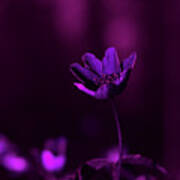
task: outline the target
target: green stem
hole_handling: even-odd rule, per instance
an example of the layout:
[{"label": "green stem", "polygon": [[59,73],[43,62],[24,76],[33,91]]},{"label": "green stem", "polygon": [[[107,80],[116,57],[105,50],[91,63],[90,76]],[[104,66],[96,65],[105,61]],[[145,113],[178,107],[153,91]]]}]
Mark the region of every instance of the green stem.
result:
[{"label": "green stem", "polygon": [[122,137],[120,125],[119,118],[118,114],[117,107],[113,98],[112,97],[111,102],[113,111],[116,124],[118,139],[118,144],[119,160],[117,166],[117,179],[120,180],[120,174],[121,164],[122,148]]}]

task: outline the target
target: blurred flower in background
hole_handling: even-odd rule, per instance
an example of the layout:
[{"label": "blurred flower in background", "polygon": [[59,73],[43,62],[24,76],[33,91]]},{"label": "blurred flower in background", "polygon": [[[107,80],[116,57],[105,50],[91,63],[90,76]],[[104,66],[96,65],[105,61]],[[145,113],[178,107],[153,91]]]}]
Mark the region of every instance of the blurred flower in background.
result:
[{"label": "blurred flower in background", "polygon": [[17,146],[12,143],[3,135],[1,135],[0,138],[0,167],[4,169],[9,173],[13,173],[19,176],[26,173],[27,175],[31,177],[30,173],[31,174],[35,174],[38,177],[44,177],[44,178],[48,175],[49,179],[56,178],[56,175],[61,173],[63,170],[66,163],[67,140],[65,137],[61,137],[53,139],[48,139],[45,143],[43,148],[41,151],[38,149],[34,149],[31,151],[32,157],[26,153],[26,156],[21,155],[21,154]]},{"label": "blurred flower in background", "polygon": [[48,172],[53,172],[62,170],[63,166],[64,167],[66,160],[65,156],[61,155],[55,155],[49,150],[43,150],[41,156],[42,164],[45,170],[50,171]]},{"label": "blurred flower in background", "polygon": [[20,156],[17,155],[12,153],[12,154],[10,153],[8,154],[6,154],[3,158],[2,164],[7,170],[17,173],[23,173],[27,171],[28,167],[28,162],[24,157]]},{"label": "blurred flower in background", "polygon": [[28,169],[29,164],[26,158],[18,154],[17,147],[8,140],[5,136],[1,135],[0,138],[0,165],[9,171],[16,173],[23,173],[27,171]]},{"label": "blurred flower in background", "polygon": [[41,159],[42,165],[46,171],[52,172],[56,172],[56,171],[60,172],[64,167],[66,163],[66,158],[67,140],[63,137],[61,137],[57,139],[50,139],[45,142],[44,148],[41,153]]}]

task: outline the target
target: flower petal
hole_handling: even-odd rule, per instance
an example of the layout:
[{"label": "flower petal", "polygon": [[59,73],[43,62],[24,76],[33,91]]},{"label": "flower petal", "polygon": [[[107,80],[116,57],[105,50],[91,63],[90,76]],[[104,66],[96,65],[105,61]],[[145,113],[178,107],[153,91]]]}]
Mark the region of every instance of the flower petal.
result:
[{"label": "flower petal", "polygon": [[117,73],[121,71],[120,67],[120,63],[117,52],[115,49],[116,48],[110,47],[112,48],[108,48],[105,53],[105,57],[103,59],[103,73],[108,74]]},{"label": "flower petal", "polygon": [[102,74],[102,62],[91,53],[85,53],[82,57],[83,62],[89,66],[90,66],[93,71],[100,75]]},{"label": "flower petal", "polygon": [[75,86],[81,91],[89,95],[94,97],[95,96],[95,92],[89,89],[82,84],[80,83],[74,83]]},{"label": "flower petal", "polygon": [[107,99],[109,96],[109,89],[108,85],[105,84],[101,86],[101,87],[96,90],[98,91],[93,91],[84,86],[83,84],[79,83],[74,83],[75,86],[81,91],[91,96],[96,98],[97,99]]},{"label": "flower petal", "polygon": [[136,53],[134,53],[136,52],[132,53],[129,57],[124,60],[122,66],[123,64],[123,72],[124,70],[127,71],[134,68],[134,67],[136,60]]},{"label": "flower petal", "polygon": [[99,78],[98,77],[96,74],[87,69],[83,67],[79,64],[77,63],[75,63],[71,65],[71,70],[73,74],[79,81],[84,82],[88,81],[88,80],[92,82],[95,82],[95,79]]},{"label": "flower petal", "polygon": [[123,71],[123,73],[122,71],[119,79],[113,81],[113,85],[114,85],[112,89],[110,90],[112,91],[111,94],[116,95],[121,94],[123,91],[127,86],[128,80],[130,76],[131,71]]},{"label": "flower petal", "polygon": [[109,98],[109,86],[106,84],[103,85],[99,88],[98,89],[96,92],[95,97],[98,99],[105,99]]},{"label": "flower petal", "polygon": [[113,81],[113,84],[117,86],[118,86],[125,80],[126,76],[128,76],[129,73],[125,71],[124,71],[120,73],[120,77],[117,79]]}]

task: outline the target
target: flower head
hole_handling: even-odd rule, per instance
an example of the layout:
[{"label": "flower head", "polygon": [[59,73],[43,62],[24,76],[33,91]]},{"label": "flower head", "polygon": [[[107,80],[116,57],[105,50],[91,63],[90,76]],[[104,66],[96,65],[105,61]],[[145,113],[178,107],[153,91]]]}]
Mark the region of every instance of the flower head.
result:
[{"label": "flower head", "polygon": [[76,78],[76,79],[80,81],[81,82],[75,82],[74,85],[80,90],[87,94],[96,98],[97,99],[106,99],[114,96],[121,93],[122,91],[126,86],[130,73],[133,68],[135,64],[136,58],[136,53],[132,53],[127,59],[125,59],[121,64],[118,57],[117,52],[114,47],[111,47],[106,50],[105,55],[102,61],[98,60],[94,55],[90,53],[86,53],[82,56],[82,60],[85,66],[81,66],[81,65],[77,63],[73,63],[71,66],[71,71]]}]

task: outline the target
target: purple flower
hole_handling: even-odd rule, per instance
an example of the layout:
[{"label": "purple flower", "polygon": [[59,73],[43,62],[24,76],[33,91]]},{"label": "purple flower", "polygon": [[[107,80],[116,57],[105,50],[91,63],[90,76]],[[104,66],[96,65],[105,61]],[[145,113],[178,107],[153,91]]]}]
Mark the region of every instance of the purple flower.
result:
[{"label": "purple flower", "polygon": [[58,171],[62,170],[62,169],[64,166],[66,162],[66,156],[64,155],[56,155],[56,156],[49,150],[43,150],[42,155],[41,153],[41,158],[43,166],[45,170],[51,172]]},{"label": "purple flower", "polygon": [[14,154],[8,154],[4,156],[3,161],[3,166],[10,171],[12,171],[17,173],[21,173],[26,171],[28,167],[28,163],[26,159],[20,156],[18,156]]},{"label": "purple flower", "polygon": [[133,68],[135,64],[136,58],[136,53],[132,53],[127,59],[125,59],[121,64],[118,57],[117,52],[114,47],[111,47],[106,50],[105,55],[102,61],[98,60],[94,55],[90,53],[86,53],[82,56],[82,60],[85,66],[81,66],[81,65],[77,63],[73,63],[71,66],[71,71],[76,78],[76,79],[80,81],[81,82],[75,82],[74,85],[80,90],[87,94],[96,98],[97,99],[106,99],[115,95],[120,94],[125,87],[129,78],[130,73]]},{"label": "purple flower", "polygon": [[7,169],[8,170],[17,173],[21,173],[25,172],[28,168],[29,164],[27,160],[23,157],[18,155],[16,146],[9,141],[5,136],[1,135],[0,136],[0,165]]},{"label": "purple flower", "polygon": [[43,151],[41,153],[41,162],[43,167],[46,171],[51,172],[61,171],[64,167],[66,163],[66,154],[67,142],[66,138],[62,137],[55,139],[50,139],[45,142],[45,146]]}]

